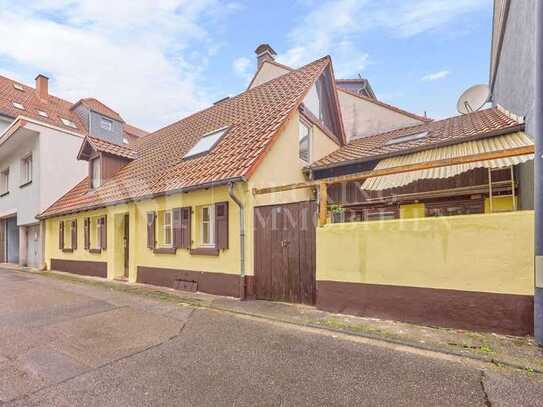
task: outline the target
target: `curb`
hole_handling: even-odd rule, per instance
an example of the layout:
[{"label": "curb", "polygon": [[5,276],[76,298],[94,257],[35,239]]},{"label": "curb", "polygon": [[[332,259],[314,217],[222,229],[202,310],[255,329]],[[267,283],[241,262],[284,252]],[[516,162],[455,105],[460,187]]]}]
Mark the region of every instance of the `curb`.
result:
[{"label": "curb", "polygon": [[[543,370],[501,360],[499,358],[489,357],[482,355],[468,354],[453,350],[440,348],[425,344],[416,343],[399,339],[393,339],[369,333],[362,333],[328,327],[313,323],[306,323],[255,313],[241,311],[214,305],[211,302],[207,304],[198,305],[198,307],[224,312],[235,315],[240,315],[258,319],[281,323],[294,326],[305,327],[355,337],[363,338],[382,342],[393,345],[398,345],[424,351],[428,351],[445,355],[463,358],[488,364],[499,365],[522,371],[528,371],[540,374],[543,374]],[[183,297],[175,290],[157,286],[150,286],[146,284],[136,283],[129,283],[107,280],[100,278],[55,271],[41,271],[34,269],[13,266],[4,268],[8,269],[35,274],[43,274],[48,273],[61,276],[68,276],[81,282],[90,281],[102,283],[114,284],[120,286],[130,286],[151,289],[155,291],[161,291],[178,297],[181,303],[187,299]],[[187,301],[188,306],[196,306]]]}]

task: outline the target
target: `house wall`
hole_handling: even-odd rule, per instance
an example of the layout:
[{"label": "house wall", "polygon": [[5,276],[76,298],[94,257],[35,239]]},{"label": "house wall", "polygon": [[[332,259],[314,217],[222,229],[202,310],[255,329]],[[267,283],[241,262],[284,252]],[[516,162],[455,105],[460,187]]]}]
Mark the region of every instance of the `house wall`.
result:
[{"label": "house wall", "polygon": [[264,62],[261,68],[258,72],[256,76],[251,84],[250,88],[252,88],[271,80],[276,78],[284,74],[289,72],[289,70],[268,62]]},{"label": "house wall", "polygon": [[533,302],[533,211],[486,215],[473,215],[439,218],[409,219],[325,225],[317,230],[317,306],[322,309],[359,315],[468,329],[485,330],[516,334],[526,334],[532,331]]},{"label": "house wall", "polygon": [[347,141],[380,133],[404,127],[421,124],[422,122],[413,118],[391,110],[338,89],[339,100]]}]

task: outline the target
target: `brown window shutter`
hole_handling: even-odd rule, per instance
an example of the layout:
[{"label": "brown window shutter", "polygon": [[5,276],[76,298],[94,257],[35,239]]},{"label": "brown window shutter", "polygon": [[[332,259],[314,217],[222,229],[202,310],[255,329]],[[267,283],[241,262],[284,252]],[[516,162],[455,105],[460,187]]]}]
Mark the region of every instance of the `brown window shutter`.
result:
[{"label": "brown window shutter", "polygon": [[173,208],[172,213],[173,243],[173,247],[178,248],[182,248],[182,229],[181,225],[182,213],[182,208]]},{"label": "brown window shutter", "polygon": [[216,248],[220,250],[228,249],[228,202],[221,202],[215,204],[215,228],[216,244]]},{"label": "brown window shutter", "polygon": [[65,222],[61,221],[59,223],[59,248],[60,250],[64,249],[64,223]]},{"label": "brown window shutter", "polygon": [[101,226],[100,230],[101,234],[101,249],[107,249],[107,215],[104,215],[104,216],[100,218]]},{"label": "brown window shutter", "polygon": [[77,249],[77,220],[73,220],[72,222],[71,229],[71,238],[72,242],[71,247],[74,251],[75,250]]},{"label": "brown window shutter", "polygon": [[155,212],[148,212],[147,215],[147,246],[150,250],[155,248],[156,241],[155,230],[156,216]]},{"label": "brown window shutter", "polygon": [[185,207],[181,209],[181,221],[180,244],[180,248],[190,249],[192,241],[191,240],[191,207]]},{"label": "brown window shutter", "polygon": [[84,221],[84,249],[86,250],[90,249],[90,218],[85,218]]}]

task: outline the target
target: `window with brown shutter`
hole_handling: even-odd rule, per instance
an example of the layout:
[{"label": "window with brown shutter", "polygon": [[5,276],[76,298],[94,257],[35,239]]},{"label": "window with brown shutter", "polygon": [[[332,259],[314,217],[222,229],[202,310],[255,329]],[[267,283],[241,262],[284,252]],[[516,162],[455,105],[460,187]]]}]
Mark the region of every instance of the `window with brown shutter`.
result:
[{"label": "window with brown shutter", "polygon": [[64,223],[65,222],[61,221],[59,223],[59,249],[62,250],[64,249]]},{"label": "window with brown shutter", "polygon": [[104,216],[100,218],[100,248],[102,249],[106,249],[107,247],[107,215],[104,215]]},{"label": "window with brown shutter", "polygon": [[77,220],[73,220],[71,223],[71,248],[72,250],[76,250],[77,248]]},{"label": "window with brown shutter", "polygon": [[147,215],[147,247],[154,250],[156,242],[155,229],[156,216],[155,212],[148,212]]},{"label": "window with brown shutter", "polygon": [[192,241],[191,234],[191,207],[185,207],[181,209],[181,221],[180,244],[180,248],[190,249]]},{"label": "window with brown shutter", "polygon": [[85,218],[84,221],[84,248],[85,250],[89,250],[90,248],[90,218]]},{"label": "window with brown shutter", "polygon": [[228,202],[221,202],[215,204],[215,225],[216,247],[219,250],[228,249]]}]

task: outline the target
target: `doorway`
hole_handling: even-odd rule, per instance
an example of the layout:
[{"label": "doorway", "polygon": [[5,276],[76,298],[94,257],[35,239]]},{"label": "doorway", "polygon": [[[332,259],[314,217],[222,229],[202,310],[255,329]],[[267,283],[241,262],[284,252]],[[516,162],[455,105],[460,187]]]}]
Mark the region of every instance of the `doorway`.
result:
[{"label": "doorway", "polygon": [[124,232],[123,239],[124,261],[124,277],[128,279],[129,275],[129,249],[130,245],[129,236],[129,215],[125,213],[124,218]]},{"label": "doorway", "polygon": [[255,284],[256,298],[260,299],[310,304],[314,304],[316,295],[316,225],[317,205],[313,202],[300,202],[291,204],[275,205],[258,207],[254,208],[255,270]]}]

